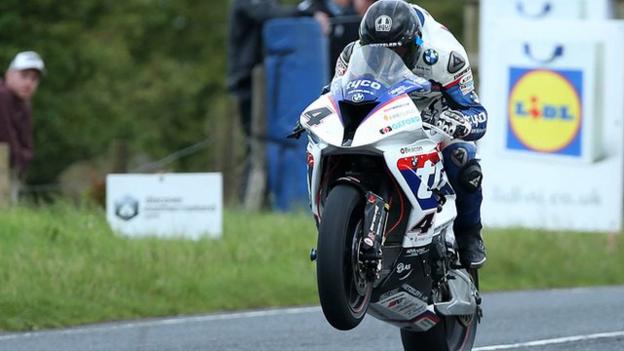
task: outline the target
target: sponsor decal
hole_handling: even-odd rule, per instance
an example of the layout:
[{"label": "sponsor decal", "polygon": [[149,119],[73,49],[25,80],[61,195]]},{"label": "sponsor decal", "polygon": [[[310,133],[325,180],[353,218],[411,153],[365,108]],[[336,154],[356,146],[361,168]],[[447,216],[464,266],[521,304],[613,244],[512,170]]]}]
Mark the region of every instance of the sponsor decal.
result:
[{"label": "sponsor decal", "polygon": [[385,134],[391,131],[400,129],[407,126],[417,123],[420,120],[417,118],[407,118],[409,119],[402,120],[391,125],[381,129],[380,132],[381,134]]},{"label": "sponsor decal", "polygon": [[439,56],[438,52],[432,49],[427,49],[423,54],[423,60],[426,64],[430,65],[434,65],[438,62]]},{"label": "sponsor decal", "polygon": [[389,121],[395,120],[397,119],[404,118],[410,115],[412,115],[415,113],[412,111],[397,111],[392,113],[386,114],[384,114],[384,120]]},{"label": "sponsor decal", "polygon": [[423,150],[423,147],[421,146],[407,146],[409,147],[404,147],[400,149],[400,153],[403,154],[419,152]]},{"label": "sponsor decal", "polygon": [[408,270],[411,270],[411,264],[409,264],[399,263],[396,268],[397,273],[400,274]]},{"label": "sponsor decal", "polygon": [[510,68],[510,91],[508,103],[508,119],[506,137],[506,147],[511,150],[520,150],[538,153],[554,154],[572,156],[581,156],[582,116],[583,97],[582,92],[583,72],[574,70],[550,70]]},{"label": "sponsor decal", "polygon": [[408,184],[420,206],[422,210],[437,208],[438,203],[434,196],[432,191],[439,182],[441,178],[442,168],[440,155],[436,150],[427,154],[406,157],[400,158],[397,162],[397,167]]},{"label": "sponsor decal", "polygon": [[429,252],[429,248],[425,247],[421,248],[412,248],[406,249],[404,256],[406,258],[418,256],[426,254],[430,253]]},{"label": "sponsor decal", "polygon": [[375,30],[378,32],[387,32],[391,31],[392,25],[392,18],[386,15],[381,15],[375,19]]},{"label": "sponsor decal", "polygon": [[467,74],[467,73],[472,71],[470,71],[470,67],[467,67],[460,72],[454,75],[453,80],[456,80]]},{"label": "sponsor decal", "polygon": [[385,111],[386,113],[394,110],[397,109],[405,107],[410,106],[410,102],[406,102],[404,103],[398,104],[388,108],[384,109],[384,113]]},{"label": "sponsor decal", "polygon": [[352,96],[352,101],[355,102],[359,102],[363,100],[364,100],[364,94],[360,93],[357,93]]},{"label": "sponsor decal", "polygon": [[353,89],[366,88],[370,88],[376,90],[378,90],[382,88],[381,84],[375,81],[364,79],[360,79],[358,80],[354,80],[347,83],[346,88],[348,90]]},{"label": "sponsor decal", "polygon": [[485,112],[481,112],[475,115],[469,115],[465,117],[469,119],[469,120],[472,125],[479,125],[479,124],[487,121],[487,116]]},{"label": "sponsor decal", "polygon": [[459,84],[460,91],[461,91],[463,95],[467,95],[468,94],[474,90],[474,82],[472,72],[469,72],[469,73],[465,75],[460,79]]},{"label": "sponsor decal", "polygon": [[434,314],[431,311],[414,322],[415,325],[421,329],[421,330],[426,331],[430,329],[437,324],[440,320],[441,319]]},{"label": "sponsor decal", "polygon": [[420,120],[417,118],[408,118],[410,119],[403,120],[392,125],[393,128],[396,129],[402,128],[409,125],[417,123]]},{"label": "sponsor decal", "polygon": [[404,85],[402,85],[393,89],[389,92],[392,95],[399,95],[405,93],[408,89],[408,87]]},{"label": "sponsor decal", "polygon": [[427,311],[427,304],[413,296],[410,295],[406,292],[401,292],[381,300],[377,304],[408,320],[415,318]]},{"label": "sponsor decal", "polygon": [[427,299],[425,295],[424,297],[424,294],[410,285],[408,284],[403,284],[401,287],[412,295],[420,299],[426,301]]},{"label": "sponsor decal", "polygon": [[129,221],[139,215],[139,204],[138,200],[130,196],[125,196],[116,202],[114,206],[115,210],[115,215],[121,219],[125,221]]},{"label": "sponsor decal", "polygon": [[466,62],[464,58],[458,53],[454,51],[452,51],[449,57],[449,60],[447,68],[449,73],[454,74],[456,73],[465,66]]},{"label": "sponsor decal", "polygon": [[432,68],[428,66],[425,66],[417,64],[416,66],[416,70],[424,71],[428,71],[428,72],[432,71]]},{"label": "sponsor decal", "polygon": [[336,64],[335,71],[336,76],[343,76],[345,73],[347,69],[347,65],[346,64],[342,59],[343,58],[339,58]]},{"label": "sponsor decal", "polygon": [[380,134],[384,135],[388,133],[392,132],[392,128],[388,126],[386,127],[385,127],[379,130]]},{"label": "sponsor decal", "polygon": [[410,101],[409,103],[402,103],[396,106],[383,110],[384,116],[384,120],[389,121],[406,118],[409,117],[413,117],[417,112],[413,107]]},{"label": "sponsor decal", "polygon": [[397,288],[395,289],[393,289],[386,292],[381,295],[380,296],[380,300],[384,300],[395,295],[399,292],[399,289]]}]

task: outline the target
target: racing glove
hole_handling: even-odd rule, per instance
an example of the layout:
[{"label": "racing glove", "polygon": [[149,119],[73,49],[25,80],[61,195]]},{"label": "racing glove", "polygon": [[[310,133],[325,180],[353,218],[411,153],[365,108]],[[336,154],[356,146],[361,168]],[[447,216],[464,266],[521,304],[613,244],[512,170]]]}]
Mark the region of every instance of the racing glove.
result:
[{"label": "racing glove", "polygon": [[461,113],[457,111],[450,109],[445,109],[437,115],[433,124],[433,125],[454,138],[460,139],[470,134],[472,128],[471,124],[467,118]]}]

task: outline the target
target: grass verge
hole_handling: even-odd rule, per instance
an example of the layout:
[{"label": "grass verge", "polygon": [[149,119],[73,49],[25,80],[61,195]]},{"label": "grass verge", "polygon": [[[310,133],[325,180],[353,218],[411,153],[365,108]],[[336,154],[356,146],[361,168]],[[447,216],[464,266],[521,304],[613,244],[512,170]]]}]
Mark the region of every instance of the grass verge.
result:
[{"label": "grass verge", "polygon": [[[14,208],[0,213],[0,330],[15,331],[65,326],[101,321],[265,307],[317,304],[314,265],[308,259],[309,249],[315,245],[315,229],[311,218],[306,214],[251,214],[234,211],[225,211],[223,239],[192,241],[177,239],[129,239],[113,234],[108,228],[102,210],[61,204],[43,208]],[[518,230],[488,230],[485,234],[489,252],[489,260],[481,275],[483,290],[495,290],[617,284],[624,284],[624,247],[621,236],[575,233],[550,233]]]}]

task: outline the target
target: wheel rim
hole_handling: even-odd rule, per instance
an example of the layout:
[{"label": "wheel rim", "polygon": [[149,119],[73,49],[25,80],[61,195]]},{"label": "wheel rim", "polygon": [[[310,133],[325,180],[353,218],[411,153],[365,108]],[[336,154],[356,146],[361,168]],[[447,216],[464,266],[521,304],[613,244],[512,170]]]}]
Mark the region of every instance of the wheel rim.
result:
[{"label": "wheel rim", "polygon": [[359,235],[362,229],[362,220],[360,219],[356,225],[354,230],[351,236],[347,236],[347,240],[350,239],[345,246],[346,251],[345,254],[345,287],[348,294],[349,302],[349,307],[353,314],[357,317],[361,316],[365,312],[372,293],[372,282],[367,281],[366,277],[359,259],[360,249],[362,242],[362,235]]}]

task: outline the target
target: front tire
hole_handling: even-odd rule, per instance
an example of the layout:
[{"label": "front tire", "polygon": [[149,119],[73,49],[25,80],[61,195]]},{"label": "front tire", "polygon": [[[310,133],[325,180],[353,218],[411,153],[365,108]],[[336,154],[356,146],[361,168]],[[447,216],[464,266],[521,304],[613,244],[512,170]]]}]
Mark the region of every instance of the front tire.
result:
[{"label": "front tire", "polygon": [[320,303],[324,314],[328,322],[338,330],[350,330],[357,326],[365,316],[372,292],[372,282],[367,281],[360,267],[358,259],[359,246],[362,239],[362,227],[364,211],[364,197],[357,189],[347,184],[339,184],[331,190],[326,200],[319,229],[317,267],[317,280]]}]

